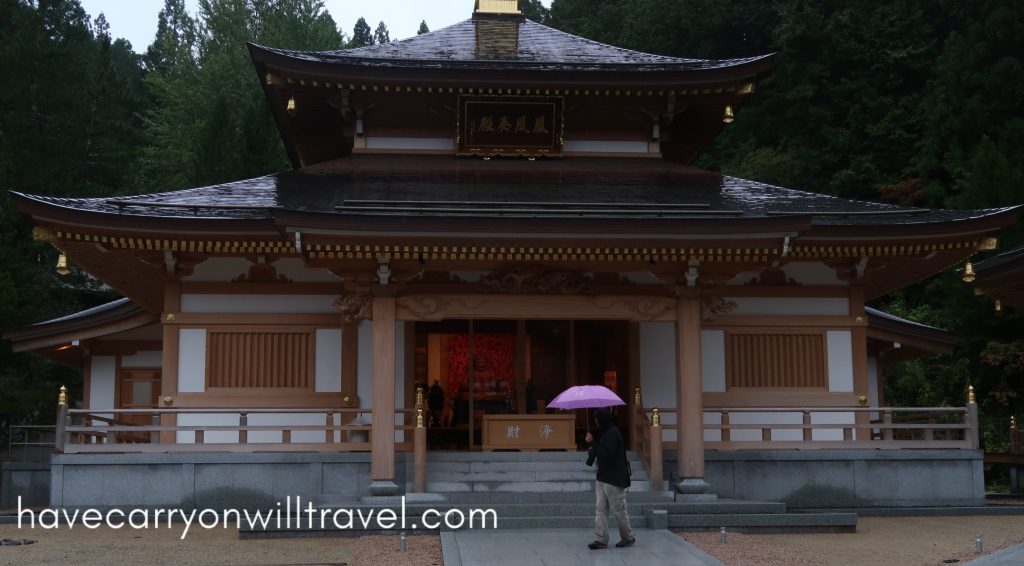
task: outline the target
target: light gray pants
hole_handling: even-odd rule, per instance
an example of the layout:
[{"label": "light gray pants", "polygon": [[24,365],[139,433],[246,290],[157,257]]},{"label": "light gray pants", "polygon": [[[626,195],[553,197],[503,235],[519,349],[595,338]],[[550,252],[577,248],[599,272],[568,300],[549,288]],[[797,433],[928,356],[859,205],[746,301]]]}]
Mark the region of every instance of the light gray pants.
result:
[{"label": "light gray pants", "polygon": [[595,481],[596,499],[596,525],[595,536],[596,540],[605,544],[609,543],[608,528],[608,519],[609,507],[614,514],[619,527],[620,540],[631,540],[635,538],[631,527],[626,507],[625,495],[626,489],[598,481]]}]

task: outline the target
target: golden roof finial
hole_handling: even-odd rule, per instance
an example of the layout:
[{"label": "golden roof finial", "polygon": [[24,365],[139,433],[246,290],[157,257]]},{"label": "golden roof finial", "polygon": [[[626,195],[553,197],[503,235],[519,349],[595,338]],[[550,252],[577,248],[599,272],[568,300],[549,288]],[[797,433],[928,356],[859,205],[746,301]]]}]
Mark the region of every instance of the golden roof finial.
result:
[{"label": "golden roof finial", "polygon": [[58,406],[67,406],[67,390],[66,386],[62,385],[59,390],[58,402]]},{"label": "golden roof finial", "polygon": [[476,0],[474,13],[504,14],[520,14],[519,4],[519,0]]},{"label": "golden roof finial", "polygon": [[652,427],[661,427],[660,409],[656,407],[652,409]]}]

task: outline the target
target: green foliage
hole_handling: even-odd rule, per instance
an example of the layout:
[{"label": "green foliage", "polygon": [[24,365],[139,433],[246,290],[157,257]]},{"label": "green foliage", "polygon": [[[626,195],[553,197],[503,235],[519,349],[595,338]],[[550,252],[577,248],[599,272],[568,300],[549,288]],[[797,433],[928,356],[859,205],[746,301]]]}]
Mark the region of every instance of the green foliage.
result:
[{"label": "green foliage", "polygon": [[364,18],[360,17],[355,24],[352,37],[348,45],[349,48],[355,48],[373,45],[374,41],[373,35],[370,27],[367,23]]},{"label": "green foliage", "polygon": [[[140,60],[124,40],[111,41],[104,18],[98,18],[94,28],[76,0],[41,0],[33,4],[10,0],[0,0],[0,80],[4,86],[0,91],[0,188],[42,195],[85,196],[112,196],[128,181],[128,167],[140,142],[138,114],[146,105]],[[53,269],[58,253],[50,246],[32,241],[29,226],[18,219],[9,194],[0,193],[0,328],[12,328],[59,316],[109,300],[113,295],[77,269],[67,278],[58,277]],[[55,391],[64,382],[80,394],[80,379],[73,370],[34,356],[13,354],[7,341],[0,344],[0,443],[5,441],[9,424],[52,420]]]},{"label": "green foliage", "polygon": [[[913,206],[982,208],[1024,203],[1024,32],[1024,4],[1013,0],[875,2],[871,0],[852,0],[840,3],[809,0],[693,0],[670,2],[655,0],[552,0],[548,25],[623,47],[667,55],[708,58],[744,57],[776,52],[774,69],[737,113],[737,118],[698,161],[700,166],[766,182],[851,198],[891,201]],[[1024,316],[1012,309],[1002,318],[992,317],[992,300],[977,296],[951,272],[893,294],[880,305],[895,314],[959,332],[965,341],[952,355],[932,357],[886,368],[887,403],[910,405],[963,405],[968,384],[976,386],[986,438],[995,443],[1010,413],[1024,414],[1021,373],[1013,360],[1020,347]],[[1019,227],[1001,238],[1004,250],[1022,243]]]},{"label": "green foliage", "polygon": [[382,20],[374,32],[374,43],[383,45],[391,41],[389,34],[388,28]]},{"label": "green foliage", "polygon": [[182,0],[168,0],[161,14],[161,26],[151,51],[153,61],[174,61],[147,75],[146,82],[155,104],[145,115],[146,142],[137,161],[135,187],[140,193],[173,190],[253,177],[287,168],[286,157],[246,48],[247,42],[300,50],[341,49],[344,41],[319,0],[201,0],[198,20],[194,21],[179,9]]},{"label": "green foliage", "polygon": [[421,34],[429,33],[430,31],[425,21],[426,20],[422,20],[417,31],[417,35],[423,35]]}]

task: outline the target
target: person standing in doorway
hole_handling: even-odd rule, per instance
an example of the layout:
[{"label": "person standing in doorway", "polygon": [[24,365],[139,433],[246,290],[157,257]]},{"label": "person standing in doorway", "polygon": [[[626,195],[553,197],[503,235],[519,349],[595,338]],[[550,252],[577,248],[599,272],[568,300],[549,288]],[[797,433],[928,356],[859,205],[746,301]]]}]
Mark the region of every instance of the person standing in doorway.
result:
[{"label": "person standing in doorway", "polygon": [[634,545],[636,540],[630,524],[625,498],[626,489],[630,483],[625,445],[621,433],[614,424],[610,408],[600,408],[594,413],[599,429],[599,438],[595,441],[593,435],[588,432],[584,440],[590,445],[588,464],[596,460],[597,470],[595,486],[596,496],[596,519],[595,540],[587,546],[591,549],[600,549],[607,548],[609,538],[607,525],[609,508],[614,512],[619,528],[620,540],[615,546],[620,548]]}]

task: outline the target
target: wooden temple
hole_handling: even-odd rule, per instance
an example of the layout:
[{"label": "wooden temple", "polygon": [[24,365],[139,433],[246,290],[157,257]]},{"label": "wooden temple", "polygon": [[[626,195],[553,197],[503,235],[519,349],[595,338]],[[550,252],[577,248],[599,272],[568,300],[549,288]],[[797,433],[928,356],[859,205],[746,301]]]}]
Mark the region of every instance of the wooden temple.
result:
[{"label": "wooden temple", "polygon": [[[640,53],[573,36],[525,19],[512,2],[487,1],[466,21],[403,41],[343,51],[297,52],[250,44],[249,53],[294,169],[253,179],[170,192],[113,198],[62,198],[13,193],[18,210],[35,226],[34,236],[125,297],[107,305],[4,334],[15,347],[82,366],[86,375],[82,406],[66,409],[64,452],[369,451],[372,493],[399,493],[395,453],[414,449],[416,429],[437,427],[429,448],[479,448],[489,417],[500,414],[499,435],[549,414],[543,403],[571,384],[607,384],[632,406],[619,414],[633,445],[661,475],[662,462],[651,458],[652,443],[676,454],[676,464],[664,468],[683,494],[717,490],[704,471],[707,450],[861,448],[978,448],[969,408],[949,409],[955,420],[903,425],[883,403],[883,365],[909,356],[952,351],[957,336],[869,309],[867,302],[962,263],[980,250],[994,249],[999,231],[1017,220],[1019,209],[936,210],[850,200],[776,186],[693,168],[694,159],[735,119],[772,65],[773,55],[727,60],[687,59]],[[568,424],[569,448],[585,425],[582,414]],[[506,435],[496,447],[516,449],[516,438]]]}]

